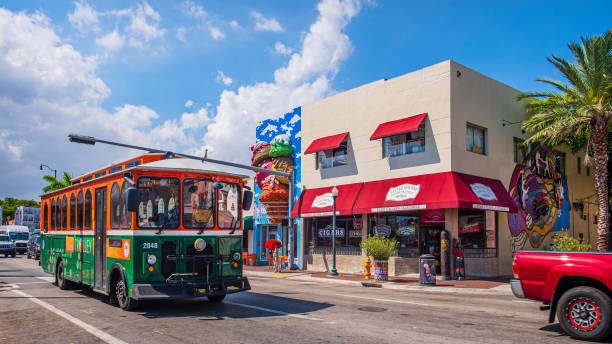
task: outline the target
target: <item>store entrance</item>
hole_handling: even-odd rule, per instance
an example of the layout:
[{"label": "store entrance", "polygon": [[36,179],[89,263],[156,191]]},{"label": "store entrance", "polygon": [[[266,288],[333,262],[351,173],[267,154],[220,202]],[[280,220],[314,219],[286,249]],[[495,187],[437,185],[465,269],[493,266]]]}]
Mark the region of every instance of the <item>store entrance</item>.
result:
[{"label": "store entrance", "polygon": [[435,257],[436,263],[436,273],[440,274],[441,270],[440,269],[440,244],[441,246],[440,239],[441,233],[444,229],[444,227],[440,226],[422,225],[420,229],[420,254],[431,254]]}]

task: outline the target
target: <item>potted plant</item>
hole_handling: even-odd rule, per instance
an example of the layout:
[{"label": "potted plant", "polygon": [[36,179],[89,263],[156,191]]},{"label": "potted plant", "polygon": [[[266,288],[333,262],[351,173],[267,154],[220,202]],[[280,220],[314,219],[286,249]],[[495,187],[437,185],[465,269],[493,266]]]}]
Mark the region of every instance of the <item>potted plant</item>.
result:
[{"label": "potted plant", "polygon": [[366,251],[366,255],[371,256],[374,261],[374,279],[384,281],[388,280],[388,261],[397,244],[397,240],[382,236],[374,236],[370,235],[366,240],[362,241],[360,247]]}]

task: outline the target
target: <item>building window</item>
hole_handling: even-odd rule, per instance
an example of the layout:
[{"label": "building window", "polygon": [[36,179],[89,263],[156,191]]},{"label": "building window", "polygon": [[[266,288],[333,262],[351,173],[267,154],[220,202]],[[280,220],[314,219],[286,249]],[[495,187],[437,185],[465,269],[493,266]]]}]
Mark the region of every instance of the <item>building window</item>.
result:
[{"label": "building window", "polygon": [[85,194],[84,207],[84,228],[87,229],[91,229],[92,215],[92,200],[91,191],[87,190]]},{"label": "building window", "polygon": [[578,155],[577,160],[577,174],[581,174],[581,159]]},{"label": "building window", "polygon": [[67,228],[67,218],[68,220],[67,214],[68,204],[67,197],[64,195],[62,199],[62,209],[61,224],[62,230],[66,230]]},{"label": "building window", "polygon": [[347,154],[348,150],[347,140],[345,140],[340,144],[338,148],[317,152],[316,168],[322,168],[322,169],[340,166],[346,165],[348,160]]},{"label": "building window", "polygon": [[467,151],[476,153],[486,155],[486,130],[485,128],[474,126],[476,125],[467,124],[466,139],[466,147]]},{"label": "building window", "polygon": [[417,130],[418,131],[401,134],[383,138],[383,157],[390,157],[411,154],[425,151],[425,125],[423,122]]},{"label": "building window", "polygon": [[523,140],[518,138],[514,138],[514,162],[518,164],[525,164],[526,162],[526,153],[525,149],[524,142]]},{"label": "building window", "polygon": [[128,182],[124,181],[122,186],[121,195],[121,224],[122,228],[126,229],[130,229],[132,224],[132,214],[127,208],[127,195],[129,187]]},{"label": "building window", "polygon": [[466,209],[459,209],[459,236],[464,253],[466,257],[475,257],[488,258],[497,256],[496,217],[495,212],[491,211],[485,211]]},{"label": "building window", "polygon": [[566,163],[565,164],[566,154],[564,154],[566,153],[554,151],[555,165],[555,170],[563,175],[565,175],[565,171],[566,171],[565,167]]},{"label": "building window", "polygon": [[[342,255],[361,255],[361,250],[360,246],[362,234],[361,218],[355,218],[352,216],[337,216],[336,221],[336,246],[337,254]],[[321,218],[312,218],[308,223],[308,237],[309,245],[308,249],[310,254],[330,254],[332,247],[332,217],[323,217]]]},{"label": "building window", "polygon": [[48,206],[47,202],[45,202],[44,207],[43,228],[44,232],[47,232],[48,230]]},{"label": "building window", "polygon": [[117,182],[114,182],[111,189],[110,202],[110,226],[114,229],[118,229],[120,225],[120,214],[121,210],[120,205],[120,190]]},{"label": "building window", "polygon": [[419,253],[418,238],[419,213],[405,213],[395,215],[379,214],[370,216],[369,235],[376,235],[382,231],[383,233],[390,232],[389,238],[394,238],[398,241],[397,252],[397,256],[402,257],[418,257]]},{"label": "building window", "polygon": [[76,198],[74,194],[74,193],[71,194],[70,203],[70,229],[73,230],[75,229],[76,223]]},{"label": "building window", "polygon": [[83,192],[79,191],[77,199],[77,229],[81,230],[83,227]]}]

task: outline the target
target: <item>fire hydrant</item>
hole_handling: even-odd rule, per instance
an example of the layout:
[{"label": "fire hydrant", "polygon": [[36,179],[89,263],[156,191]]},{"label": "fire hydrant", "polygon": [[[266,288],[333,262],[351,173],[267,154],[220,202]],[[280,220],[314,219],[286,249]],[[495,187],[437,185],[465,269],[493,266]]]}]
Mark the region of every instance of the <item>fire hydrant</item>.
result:
[{"label": "fire hydrant", "polygon": [[370,274],[371,266],[371,261],[369,256],[367,256],[364,264],[365,272],[365,279],[370,279],[371,273]]}]

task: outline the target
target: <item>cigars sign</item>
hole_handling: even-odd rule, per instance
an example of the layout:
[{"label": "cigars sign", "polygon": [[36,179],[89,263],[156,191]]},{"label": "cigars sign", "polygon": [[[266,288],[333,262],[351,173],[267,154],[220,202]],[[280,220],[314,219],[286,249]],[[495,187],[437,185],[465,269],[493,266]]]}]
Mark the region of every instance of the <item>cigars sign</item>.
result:
[{"label": "cigars sign", "polygon": [[414,199],[418,195],[420,188],[420,184],[416,185],[407,183],[398,186],[389,188],[385,200],[388,201],[403,201],[409,199]]}]

